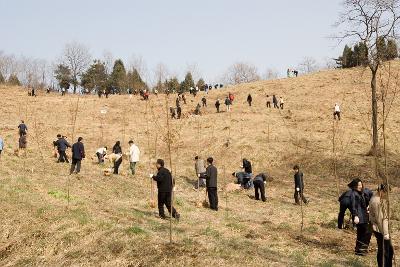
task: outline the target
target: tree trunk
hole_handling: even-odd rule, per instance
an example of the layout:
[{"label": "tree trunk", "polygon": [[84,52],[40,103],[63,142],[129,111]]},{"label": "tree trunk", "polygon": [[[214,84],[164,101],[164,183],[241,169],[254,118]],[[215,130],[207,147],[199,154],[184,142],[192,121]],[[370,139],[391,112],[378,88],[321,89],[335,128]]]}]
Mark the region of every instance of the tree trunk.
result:
[{"label": "tree trunk", "polygon": [[372,74],[371,83],[371,88],[372,116],[372,143],[373,155],[377,157],[378,147],[378,114],[377,93],[377,89],[376,78],[378,67],[373,68],[375,69],[371,69]]}]

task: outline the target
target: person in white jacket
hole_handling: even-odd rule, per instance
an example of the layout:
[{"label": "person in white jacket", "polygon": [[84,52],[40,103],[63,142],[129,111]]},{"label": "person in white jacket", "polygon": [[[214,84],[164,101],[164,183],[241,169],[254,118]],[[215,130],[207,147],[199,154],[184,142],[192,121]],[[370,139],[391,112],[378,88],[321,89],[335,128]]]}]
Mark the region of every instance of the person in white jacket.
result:
[{"label": "person in white jacket", "polygon": [[139,162],[140,152],[139,148],[136,146],[132,140],[130,140],[129,143],[130,148],[129,149],[130,167],[133,176],[134,174],[135,176],[135,168],[137,163]]},{"label": "person in white jacket", "polygon": [[372,225],[373,231],[377,241],[378,248],[377,255],[377,259],[378,267],[391,267],[394,253],[392,244],[390,239],[389,230],[386,200],[387,198],[387,184],[381,184],[378,189],[378,191],[371,199],[369,205],[369,210],[370,214],[369,218]]},{"label": "person in white jacket", "polygon": [[336,102],[334,109],[334,120],[336,120],[336,116],[340,122],[341,116],[340,117],[341,113],[340,107]]}]

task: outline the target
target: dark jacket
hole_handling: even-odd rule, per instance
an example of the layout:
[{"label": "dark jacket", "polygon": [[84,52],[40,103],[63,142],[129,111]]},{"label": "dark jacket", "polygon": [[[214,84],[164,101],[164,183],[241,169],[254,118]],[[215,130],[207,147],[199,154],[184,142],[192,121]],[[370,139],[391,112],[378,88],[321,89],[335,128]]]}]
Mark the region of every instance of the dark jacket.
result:
[{"label": "dark jacket", "polygon": [[217,179],[218,173],[217,168],[213,165],[209,165],[206,169],[206,173],[205,177],[206,181],[206,187],[209,188],[217,188]]},{"label": "dark jacket", "polygon": [[243,167],[245,171],[245,173],[251,174],[252,173],[252,169],[251,162],[247,160],[243,160]]},{"label": "dark jacket", "polygon": [[303,190],[304,188],[303,173],[299,171],[300,172],[295,173],[294,177],[295,187],[296,188],[300,188],[298,189]]},{"label": "dark jacket", "polygon": [[56,146],[58,151],[66,151],[66,149],[71,147],[71,145],[63,138],[62,138],[58,139],[58,140],[54,142],[54,146]]},{"label": "dark jacket", "polygon": [[355,190],[352,190],[350,198],[351,202],[351,206],[350,210],[353,216],[358,216],[359,218],[359,223],[361,224],[365,224],[369,222],[369,218],[367,210],[369,203],[370,198],[368,194],[365,190],[365,189],[361,192],[359,192]]},{"label": "dark jacket", "polygon": [[172,184],[172,176],[169,170],[163,167],[161,167],[158,171],[157,175],[153,176],[153,181],[154,179],[157,183],[158,192],[162,193],[171,192],[173,187]]},{"label": "dark jacket", "polygon": [[24,133],[26,133],[27,129],[28,130],[27,126],[23,123],[22,123],[17,127],[19,128],[19,132]]},{"label": "dark jacket", "polygon": [[278,101],[276,97],[277,96],[273,96],[273,103],[278,103]]},{"label": "dark jacket", "polygon": [[115,154],[122,154],[122,150],[121,146],[115,145],[113,147],[113,151],[111,151]]},{"label": "dark jacket", "polygon": [[72,158],[76,160],[83,160],[81,159],[85,158],[85,152],[83,143],[79,142],[75,143],[74,143],[72,147]]},{"label": "dark jacket", "polygon": [[256,177],[255,175],[254,182],[257,181],[265,182],[266,180],[266,175],[262,173],[258,174]]},{"label": "dark jacket", "polygon": [[252,102],[252,96],[249,94],[247,98],[247,102]]}]

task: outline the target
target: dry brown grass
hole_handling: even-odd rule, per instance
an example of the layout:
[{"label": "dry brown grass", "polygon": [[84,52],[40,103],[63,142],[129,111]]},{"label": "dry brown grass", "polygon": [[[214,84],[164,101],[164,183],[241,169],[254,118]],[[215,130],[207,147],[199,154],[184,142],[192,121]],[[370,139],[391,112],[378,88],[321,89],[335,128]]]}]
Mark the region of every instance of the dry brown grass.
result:
[{"label": "dry brown grass", "polygon": [[[149,207],[150,185],[148,174],[148,160],[154,160],[156,135],[158,157],[168,159],[165,137],[165,104],[163,96],[151,97],[149,132],[145,120],[145,102],[126,96],[112,96],[108,99],[86,96],[81,96],[74,137],[83,136],[88,158],[83,164],[81,174],[71,178],[71,202],[67,211],[67,185],[68,165],[56,164],[52,154],[51,144],[57,133],[71,135],[71,109],[76,104],[77,96],[41,95],[33,99],[18,88],[0,87],[0,134],[6,141],[6,150],[0,161],[0,194],[2,223],[0,227],[0,266],[153,266],[157,264],[163,266],[375,266],[375,251],[365,258],[357,258],[352,255],[355,233],[335,230],[338,207],[336,185],[332,167],[332,108],[336,101],[341,104],[343,118],[336,132],[338,159],[337,165],[342,191],[351,178],[358,175],[365,177],[367,186],[374,188],[378,183],[372,179],[372,159],[365,156],[370,146],[368,111],[369,107],[368,80],[367,74],[358,69],[322,72],[298,78],[254,83],[211,92],[208,96],[208,107],[200,118],[201,135],[198,139],[198,119],[190,116],[182,120],[172,122],[173,139],[180,136],[181,140],[173,143],[173,161],[176,166],[177,178],[176,206],[182,215],[181,222],[174,224],[174,245],[168,245],[169,223],[156,218],[156,209]],[[201,157],[213,156],[220,171],[219,184],[221,189],[232,180],[230,174],[239,168],[241,154],[254,162],[256,173],[266,171],[275,179],[267,184],[268,203],[255,202],[252,198],[253,191],[230,193],[227,200],[220,191],[220,211],[216,213],[197,206],[199,199],[191,184],[194,180],[193,160],[199,146]],[[130,139],[135,140],[143,153],[136,177],[129,177],[126,160],[122,166],[122,175],[105,177],[102,168],[92,162],[89,155],[102,145],[112,146],[117,139],[126,142]],[[300,208],[293,205],[293,186],[291,168],[294,163],[299,163],[305,172],[306,194],[312,201],[305,209],[304,235],[300,235]],[[388,146],[390,153],[390,173],[393,179],[398,179],[400,126],[398,100],[388,123]],[[20,119],[25,119],[30,129],[27,159],[14,157],[13,150],[17,145],[16,127]],[[235,92],[236,98],[230,116],[226,113],[216,114],[213,104],[217,98],[223,99],[228,91]],[[285,98],[285,110],[267,109],[265,95],[274,93]],[[393,212],[394,242],[398,250],[400,224],[398,212]],[[194,108],[201,96],[188,97],[188,104],[182,108],[184,113]],[[104,123],[102,144],[100,108],[108,106],[108,113]],[[398,188],[393,195],[394,210],[400,211]],[[253,108],[248,107],[245,101],[249,90],[254,98]],[[40,135],[34,133],[33,120]],[[43,163],[37,146],[42,148]]]}]

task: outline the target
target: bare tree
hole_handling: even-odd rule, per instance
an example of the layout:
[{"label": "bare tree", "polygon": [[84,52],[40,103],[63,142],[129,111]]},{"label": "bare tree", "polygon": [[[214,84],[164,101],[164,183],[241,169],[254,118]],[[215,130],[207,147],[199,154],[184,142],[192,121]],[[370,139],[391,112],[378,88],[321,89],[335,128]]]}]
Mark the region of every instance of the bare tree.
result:
[{"label": "bare tree", "polygon": [[300,62],[299,67],[300,71],[307,74],[314,72],[318,70],[318,66],[317,62],[314,58],[310,57],[306,57]]},{"label": "bare tree", "polygon": [[187,65],[186,69],[185,74],[189,72],[192,74],[192,77],[194,81],[198,81],[201,77],[201,72],[199,67],[197,63],[190,63],[192,64],[187,64]]},{"label": "bare tree", "polygon": [[368,50],[368,65],[371,72],[371,96],[372,114],[371,118],[372,136],[372,149],[373,155],[377,156],[378,152],[378,114],[377,81],[377,73],[385,56],[378,50],[379,44],[382,40],[386,41],[397,36],[396,32],[399,19],[399,0],[345,0],[343,4],[344,6],[344,12],[341,14],[336,26],[344,28],[338,37],[340,42],[347,39],[364,43]]},{"label": "bare tree", "polygon": [[115,60],[115,59],[113,55],[110,51],[106,51],[106,49],[103,53],[103,61],[105,65],[106,71],[107,74],[109,75],[112,71]]},{"label": "bare tree", "polygon": [[130,60],[130,64],[129,69],[132,70],[133,68],[137,70],[141,78],[148,82],[149,78],[149,73],[147,65],[143,57],[141,56],[136,55],[132,55]]},{"label": "bare tree", "polygon": [[270,68],[268,68],[265,73],[264,78],[266,80],[270,80],[277,79],[279,76],[279,74],[277,70]]},{"label": "bare tree", "polygon": [[228,70],[225,75],[225,79],[227,83],[232,84],[238,84],[252,82],[260,80],[260,76],[259,76],[257,67],[251,64],[243,62],[237,62],[228,68]]},{"label": "bare tree", "polygon": [[72,76],[72,80],[73,90],[76,94],[76,90],[79,83],[79,79],[80,75],[84,72],[89,65],[91,60],[91,57],[88,48],[85,46],[76,42],[66,44],[64,49],[63,56],[63,60],[64,64],[70,68]]}]

